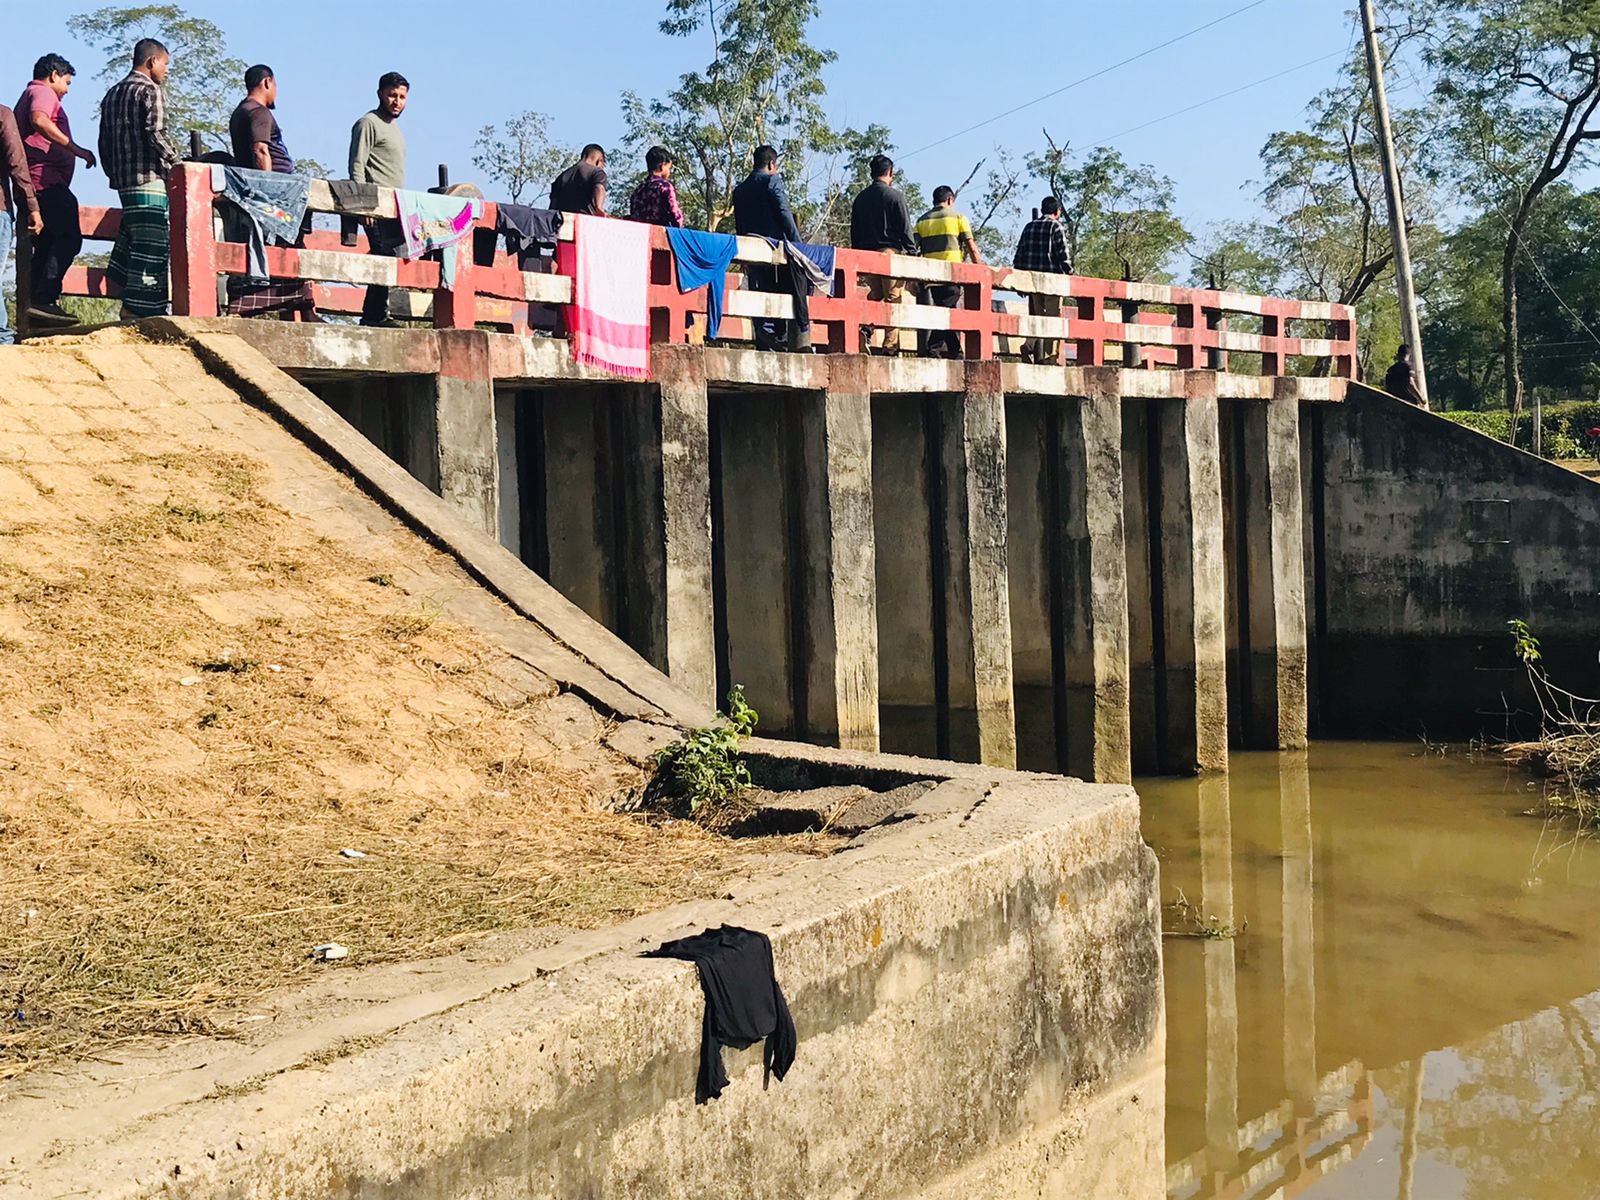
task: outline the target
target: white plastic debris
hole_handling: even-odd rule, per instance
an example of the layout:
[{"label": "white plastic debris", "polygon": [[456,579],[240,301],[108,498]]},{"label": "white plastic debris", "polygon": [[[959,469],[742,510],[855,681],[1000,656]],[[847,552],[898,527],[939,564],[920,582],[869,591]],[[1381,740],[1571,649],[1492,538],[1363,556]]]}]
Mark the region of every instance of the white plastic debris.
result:
[{"label": "white plastic debris", "polygon": [[318,961],[323,962],[333,961],[346,958],[349,952],[347,948],[335,942],[316,945],[311,952],[311,956]]},{"label": "white plastic debris", "polygon": [[23,909],[20,915],[22,924],[25,926],[30,925],[38,916],[38,910],[34,908]]},{"label": "white plastic debris", "polygon": [[351,848],[344,848],[339,851],[340,856],[349,859],[363,859],[367,857],[366,852]]},{"label": "white plastic debris", "polygon": [[191,675],[180,678],[179,683],[181,687],[189,687],[201,682],[201,677],[196,675]]},{"label": "white plastic debris", "polygon": [[281,673],[285,668],[279,664],[268,664],[267,669],[272,672],[277,673]]}]

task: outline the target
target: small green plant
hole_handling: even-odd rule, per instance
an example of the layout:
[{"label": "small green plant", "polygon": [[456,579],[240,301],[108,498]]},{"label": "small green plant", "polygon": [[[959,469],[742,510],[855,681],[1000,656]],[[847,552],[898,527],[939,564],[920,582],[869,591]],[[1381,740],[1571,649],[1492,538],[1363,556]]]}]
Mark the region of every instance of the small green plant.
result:
[{"label": "small green plant", "polygon": [[759,721],[758,713],[746,702],[741,685],[735,685],[727,695],[727,711],[710,724],[690,730],[684,739],[656,753],[655,760],[667,790],[687,803],[690,816],[701,817],[737,797],[751,782],[750,774],[738,751],[740,740],[751,735]]},{"label": "small green plant", "polygon": [[1525,666],[1531,666],[1542,658],[1539,640],[1534,636],[1526,622],[1520,619],[1511,619],[1506,623],[1514,643],[1516,656]]},{"label": "small green plant", "polygon": [[1163,936],[1195,938],[1207,940],[1229,940],[1241,936],[1247,928],[1247,922],[1237,927],[1214,916],[1205,913],[1200,906],[1193,904],[1180,889],[1175,900],[1163,906]]}]

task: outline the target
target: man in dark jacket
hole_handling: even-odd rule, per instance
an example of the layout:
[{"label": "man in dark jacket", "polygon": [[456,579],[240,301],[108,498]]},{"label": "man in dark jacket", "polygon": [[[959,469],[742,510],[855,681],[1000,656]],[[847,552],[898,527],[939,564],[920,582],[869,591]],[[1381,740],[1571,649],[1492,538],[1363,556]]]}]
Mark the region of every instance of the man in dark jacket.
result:
[{"label": "man in dark jacket", "polygon": [[1397,350],[1396,359],[1386,373],[1383,390],[1394,396],[1420,408],[1427,409],[1428,405],[1417,384],[1414,369],[1410,359],[1410,346],[1402,340]]},{"label": "man in dark jacket", "polygon": [[[763,145],[755,149],[751,174],[733,190],[733,200],[736,234],[799,242],[800,236],[778,168],[778,155],[774,147]],[[762,320],[756,323],[755,338],[757,349],[778,349],[791,342],[798,350],[802,341],[809,345],[809,327],[794,330],[791,339],[788,321]],[[787,293],[787,288],[780,284],[776,267],[765,264],[746,264],[744,268],[745,282],[752,290]]]},{"label": "man in dark jacket", "polygon": [[[907,202],[902,192],[892,186],[894,165],[888,156],[880,154],[870,159],[869,168],[873,181],[859,193],[852,204],[851,221],[851,245],[853,249],[891,252],[911,255],[919,253],[919,245]],[[868,299],[893,304],[903,303],[905,296],[905,284],[898,280],[877,276],[868,276]],[[900,331],[894,327],[883,330],[882,347],[885,354],[898,355],[900,347]]]}]

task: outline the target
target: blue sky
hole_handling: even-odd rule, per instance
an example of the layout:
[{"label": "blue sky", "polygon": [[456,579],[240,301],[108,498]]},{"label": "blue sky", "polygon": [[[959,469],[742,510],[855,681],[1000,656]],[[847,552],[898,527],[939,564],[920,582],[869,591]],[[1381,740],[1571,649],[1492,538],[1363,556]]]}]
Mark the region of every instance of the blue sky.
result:
[{"label": "blue sky", "polygon": [[[1192,227],[1253,213],[1253,197],[1240,186],[1257,176],[1257,151],[1271,131],[1298,126],[1309,98],[1332,81],[1354,31],[1346,0],[1274,0],[1059,96],[929,149],[911,152],[1244,6],[1247,0],[1180,0],[953,3],[948,0],[823,0],[813,40],[840,55],[827,74],[830,111],[841,122],[885,122],[893,132],[902,171],[925,186],[957,182],[998,143],[1020,152],[1042,144],[1041,127],[1082,147],[1281,71],[1287,75],[1113,140],[1126,157],[1150,163],[1175,179],[1180,210]],[[702,67],[710,55],[708,34],[682,41],[660,35],[661,0],[590,0],[584,3],[449,4],[431,0],[278,0],[268,5],[192,0],[184,7],[221,25],[233,55],[272,64],[280,79],[279,117],[291,152],[342,169],[350,123],[371,104],[376,75],[391,68],[403,71],[414,84],[405,122],[413,187],[431,184],[435,163],[448,162],[457,181],[473,178],[470,147],[478,127],[529,107],[550,114],[552,134],[562,142],[615,144],[622,128],[617,94],[626,86],[649,97],[666,91],[682,71]],[[43,51],[64,52],[82,72],[66,102],[79,141],[93,147],[99,57],[66,34],[65,16],[96,6],[89,0],[52,7],[0,0],[7,35],[0,43],[0,102],[13,103]],[[87,203],[108,202],[103,175],[82,177],[79,195]]]}]

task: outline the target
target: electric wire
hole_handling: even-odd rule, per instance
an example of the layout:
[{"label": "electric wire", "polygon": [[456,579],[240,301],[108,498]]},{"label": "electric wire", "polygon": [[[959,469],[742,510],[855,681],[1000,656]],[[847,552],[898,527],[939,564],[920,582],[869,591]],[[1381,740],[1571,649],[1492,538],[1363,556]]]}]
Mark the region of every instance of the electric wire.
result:
[{"label": "electric wire", "polygon": [[901,161],[969,134],[1110,73],[1187,39],[1265,4],[1267,0],[1251,0],[1251,2],[1185,32],[1028,101],[901,155]]}]

